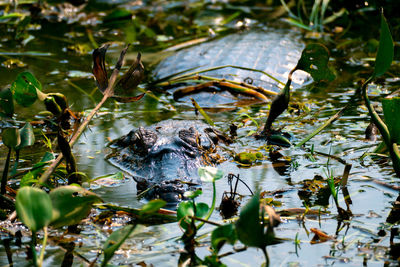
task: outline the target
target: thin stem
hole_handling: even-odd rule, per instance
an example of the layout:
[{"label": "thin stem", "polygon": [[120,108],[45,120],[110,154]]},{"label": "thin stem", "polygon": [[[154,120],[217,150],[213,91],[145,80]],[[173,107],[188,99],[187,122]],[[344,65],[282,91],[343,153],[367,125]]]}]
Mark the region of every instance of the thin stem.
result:
[{"label": "thin stem", "polygon": [[12,148],[10,147],[8,152],[7,157],[4,168],[3,173],[1,184],[1,192],[0,192],[3,196],[6,192],[6,189],[7,179],[9,167],[10,160]]},{"label": "thin stem", "polygon": [[212,204],[210,208],[208,213],[202,222],[197,226],[197,230],[198,230],[203,226],[206,221],[208,221],[212,214],[215,208],[216,198],[216,187],[215,182],[214,180],[212,184],[213,186],[213,195]]},{"label": "thin stem", "polygon": [[32,231],[31,242],[30,246],[31,246],[32,257],[33,265],[37,267],[38,265],[37,259],[36,246],[36,232]]},{"label": "thin stem", "polygon": [[47,243],[47,239],[48,235],[47,227],[46,225],[43,229],[44,233],[43,244],[42,242],[42,247],[39,258],[38,266],[41,267],[43,263],[45,248]]},{"label": "thin stem", "polygon": [[268,267],[270,262],[269,259],[268,253],[267,252],[266,247],[263,247],[262,250],[264,254],[266,262],[265,261],[265,266]]}]

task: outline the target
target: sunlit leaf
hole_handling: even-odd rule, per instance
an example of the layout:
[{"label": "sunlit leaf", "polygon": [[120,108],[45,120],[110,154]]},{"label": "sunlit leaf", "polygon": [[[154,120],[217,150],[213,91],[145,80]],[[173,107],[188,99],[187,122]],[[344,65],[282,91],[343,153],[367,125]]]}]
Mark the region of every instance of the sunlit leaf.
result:
[{"label": "sunlit leaf", "polygon": [[161,199],[156,199],[150,201],[141,207],[140,214],[141,215],[147,214],[146,215],[152,214],[158,211],[158,210],[166,205],[166,201],[165,201]]},{"label": "sunlit leaf", "polygon": [[398,144],[400,143],[400,97],[394,97],[392,98],[386,98],[382,100],[382,106],[384,115],[385,123],[387,126],[390,133],[390,135],[393,141]]},{"label": "sunlit leaf", "polygon": [[36,188],[28,187],[24,187],[19,189],[16,198],[16,207],[17,215],[21,220],[32,232],[36,232],[45,226],[49,224],[52,218],[52,203],[48,194],[42,190]]},{"label": "sunlit leaf", "polygon": [[31,124],[30,123],[26,123],[20,130],[19,128],[19,133],[21,140],[20,144],[14,149],[18,150],[21,149],[25,147],[33,145],[35,141],[35,137],[33,132],[33,128]]},{"label": "sunlit leaf", "polygon": [[227,242],[231,244],[232,245],[236,242],[237,238],[236,230],[234,224],[228,224],[224,225],[221,225],[214,229],[211,235],[211,245],[213,249],[217,252],[220,250],[223,245]]},{"label": "sunlit leaf", "polygon": [[52,201],[53,207],[53,216],[51,226],[58,227],[76,224],[78,223],[89,214],[93,204],[95,203],[102,202],[101,198],[94,193],[77,186],[63,186],[55,189],[50,192],[50,197]]},{"label": "sunlit leaf", "polygon": [[193,199],[202,194],[203,192],[203,191],[199,189],[200,190],[192,191],[188,191],[184,193],[184,197],[186,198],[190,198]]},{"label": "sunlit leaf", "polygon": [[204,182],[212,182],[221,179],[223,176],[223,171],[222,171],[215,167],[207,166],[205,167],[200,167],[198,168],[198,172],[200,179]]},{"label": "sunlit leaf", "polygon": [[394,46],[392,38],[389,27],[383,14],[381,16],[381,30],[378,50],[375,63],[374,76],[378,77],[384,74],[390,66],[392,62],[394,54]]},{"label": "sunlit leaf", "polygon": [[35,102],[38,97],[37,91],[41,91],[42,87],[39,81],[29,72],[24,72],[19,74],[11,86],[11,91],[13,94],[15,101],[22,106],[27,107],[31,105]]},{"label": "sunlit leaf", "polygon": [[9,88],[1,90],[0,91],[0,108],[4,113],[6,116],[10,117],[13,115],[14,111],[14,105],[13,100],[12,93]]},{"label": "sunlit leaf", "polygon": [[35,177],[33,173],[31,172],[29,172],[25,174],[21,179],[20,184],[20,188],[33,185],[34,184],[38,181]]},{"label": "sunlit leaf", "polygon": [[133,231],[135,229],[136,225],[128,225],[118,230],[113,232],[109,237],[104,244],[103,248],[104,254],[104,259],[101,265],[102,266],[106,266],[109,261],[113,256],[114,254],[125,241]]},{"label": "sunlit leaf", "polygon": [[327,48],[323,45],[314,43],[315,44],[310,44],[306,46],[302,53],[301,57],[297,64],[295,68],[297,70],[302,70],[308,72],[312,77],[316,81],[320,81],[324,80],[327,81],[331,81],[336,77],[328,67],[329,57],[329,52]]},{"label": "sunlit leaf", "polygon": [[5,146],[6,146],[9,148],[13,148],[15,149],[21,142],[19,131],[17,128],[7,128],[3,130],[2,135],[2,140]]}]

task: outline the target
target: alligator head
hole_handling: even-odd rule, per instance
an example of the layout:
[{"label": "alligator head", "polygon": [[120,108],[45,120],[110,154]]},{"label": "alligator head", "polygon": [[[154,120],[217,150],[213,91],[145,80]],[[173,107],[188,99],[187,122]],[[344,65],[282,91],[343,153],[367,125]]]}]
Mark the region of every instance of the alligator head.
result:
[{"label": "alligator head", "polygon": [[138,194],[142,194],[148,199],[160,198],[165,200],[170,203],[175,203],[181,200],[185,191],[192,190],[200,187],[201,183],[197,173],[198,167],[206,165],[212,164],[211,160],[206,155],[215,151],[220,135],[206,124],[199,121],[187,121],[167,120],[146,128],[141,127],[128,133],[127,135],[113,141],[110,146],[114,148],[114,152],[107,157],[111,163],[131,174],[137,183]]}]

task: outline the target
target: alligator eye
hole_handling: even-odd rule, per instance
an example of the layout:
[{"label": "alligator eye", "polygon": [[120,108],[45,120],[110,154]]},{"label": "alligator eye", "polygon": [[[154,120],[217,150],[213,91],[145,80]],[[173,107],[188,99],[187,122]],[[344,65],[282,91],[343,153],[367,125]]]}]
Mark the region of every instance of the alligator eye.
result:
[{"label": "alligator eye", "polygon": [[178,132],[178,134],[179,138],[193,147],[198,147],[196,146],[200,145],[200,140],[198,132],[192,127],[188,129],[183,129]]},{"label": "alligator eye", "polygon": [[154,132],[150,130],[140,127],[135,133],[135,137],[133,138],[132,145],[133,150],[138,153],[143,154],[147,154],[148,150],[156,143],[157,139],[157,134]]}]

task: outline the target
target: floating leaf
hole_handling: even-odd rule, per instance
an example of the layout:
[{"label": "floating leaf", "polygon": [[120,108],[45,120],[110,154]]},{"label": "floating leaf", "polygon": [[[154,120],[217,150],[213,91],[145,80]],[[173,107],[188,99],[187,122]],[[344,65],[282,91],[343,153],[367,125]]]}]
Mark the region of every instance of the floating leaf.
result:
[{"label": "floating leaf", "polygon": [[50,197],[52,201],[53,207],[53,216],[51,224],[55,227],[58,227],[76,224],[80,222],[84,218],[88,215],[94,203],[102,202],[102,200],[94,193],[77,186],[63,186],[55,189],[50,192]]},{"label": "floating leaf", "polygon": [[394,47],[392,38],[389,27],[383,14],[381,16],[381,31],[378,50],[375,63],[375,67],[373,76],[378,77],[384,74],[390,66],[392,62],[394,54]]},{"label": "floating leaf", "polygon": [[327,48],[323,45],[314,43],[315,44],[310,44],[306,46],[302,53],[301,57],[297,64],[295,68],[297,70],[302,70],[308,72],[312,77],[316,81],[323,81],[321,80],[331,81],[336,77],[328,67],[329,57],[329,52]]},{"label": "floating leaf", "polygon": [[16,79],[11,86],[11,91],[13,94],[15,101],[22,106],[27,107],[31,105],[35,102],[38,97],[37,91],[41,91],[42,87],[39,81],[29,72],[23,72],[18,75]]},{"label": "floating leaf", "polygon": [[16,198],[16,210],[18,215],[21,220],[32,232],[36,232],[49,224],[52,218],[52,203],[50,198],[48,194],[42,190],[36,188],[28,187],[24,187],[19,189]]},{"label": "floating leaf", "polygon": [[31,124],[30,123],[26,123],[20,130],[19,128],[19,133],[21,140],[20,144],[14,149],[19,150],[25,147],[33,145],[35,141],[35,137],[33,132],[33,128]]},{"label": "floating leaf", "polygon": [[125,241],[133,231],[135,229],[136,225],[128,225],[118,230],[113,232],[106,241],[103,247],[104,255],[104,259],[101,265],[102,266],[106,266],[109,261],[113,256],[116,250],[120,249],[119,248]]},{"label": "floating leaf", "polygon": [[7,128],[3,130],[2,135],[3,144],[9,148],[13,148],[15,149],[21,142],[19,131],[17,128]]},{"label": "floating leaf", "polygon": [[13,117],[12,116],[14,112],[14,105],[13,100],[12,93],[9,88],[2,90],[0,90],[0,107],[2,111],[3,109],[4,114],[9,117]]},{"label": "floating leaf", "polygon": [[206,182],[213,182],[222,178],[223,176],[223,172],[217,168],[215,167],[207,166],[205,167],[199,167],[198,169],[198,173],[201,180],[201,181]]},{"label": "floating leaf", "polygon": [[230,243],[233,246],[237,239],[236,229],[234,224],[227,224],[219,226],[215,229],[214,229],[211,235],[211,243],[212,247],[215,251],[217,253],[226,242]]},{"label": "floating leaf", "polygon": [[140,215],[147,215],[155,213],[161,208],[165,206],[167,202],[161,199],[156,199],[150,201],[144,205],[142,207],[140,211]]},{"label": "floating leaf", "polygon": [[384,116],[386,126],[387,125],[392,141],[398,144],[400,143],[400,97],[394,97],[392,98],[386,98],[382,100],[382,105]]}]

